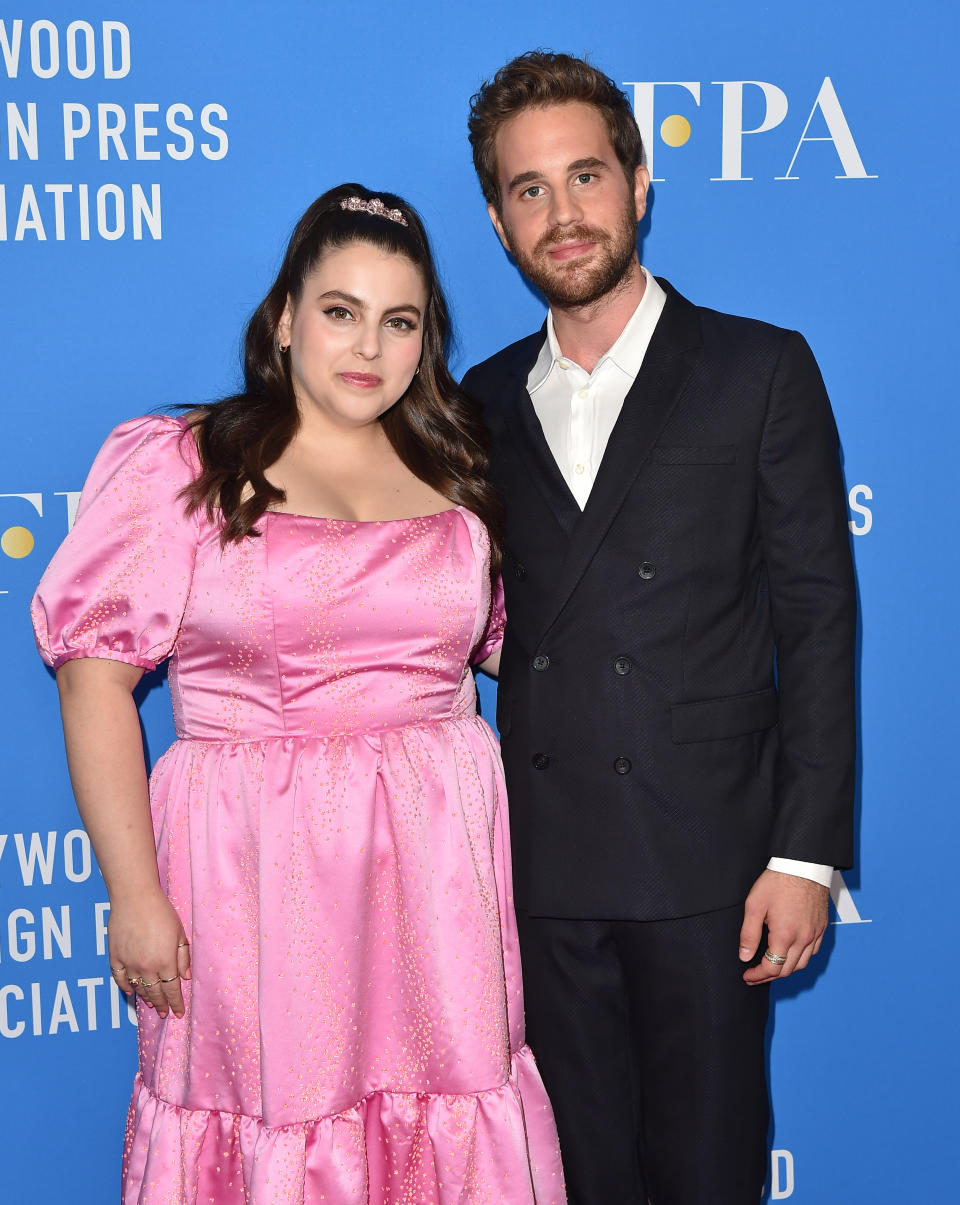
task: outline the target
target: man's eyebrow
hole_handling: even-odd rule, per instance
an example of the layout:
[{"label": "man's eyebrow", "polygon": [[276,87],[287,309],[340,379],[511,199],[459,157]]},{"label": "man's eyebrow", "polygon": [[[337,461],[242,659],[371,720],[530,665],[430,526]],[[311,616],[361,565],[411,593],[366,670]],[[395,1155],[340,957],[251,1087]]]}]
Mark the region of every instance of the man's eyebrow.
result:
[{"label": "man's eyebrow", "polygon": [[539,179],[542,173],[534,170],[530,170],[519,174],[512,178],[508,184],[508,191],[512,192],[523,185]]},{"label": "man's eyebrow", "polygon": [[582,171],[587,169],[604,168],[608,168],[606,162],[601,159],[594,157],[587,157],[571,162],[568,166],[567,170],[571,172]]},{"label": "man's eyebrow", "polygon": [[[603,160],[596,157],[587,157],[568,163],[567,171],[572,172],[602,168],[607,170],[608,166]],[[517,175],[510,180],[507,187],[508,192],[512,192],[525,185],[536,181],[542,177],[542,171],[530,170]]]}]

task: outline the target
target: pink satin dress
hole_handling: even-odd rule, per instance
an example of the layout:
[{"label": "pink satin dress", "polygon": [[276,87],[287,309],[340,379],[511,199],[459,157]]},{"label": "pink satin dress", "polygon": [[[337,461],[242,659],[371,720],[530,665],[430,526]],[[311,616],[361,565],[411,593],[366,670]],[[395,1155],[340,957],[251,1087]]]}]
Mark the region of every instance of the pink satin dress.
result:
[{"label": "pink satin dress", "polygon": [[32,607],[38,645],[53,667],[77,657],[110,658],[151,670],[166,657],[178,739],[152,770],[150,793],[161,879],[191,941],[192,981],[183,983],[187,1014],[180,1020],[139,1006],[140,1065],[129,1113],[123,1172],[124,1205],[475,1205],[559,1205],[566,1199],[551,1108],[524,1037],[521,979],[513,910],[506,805],[497,741],[478,714],[470,664],[490,655],[501,639],[502,607],[490,597],[487,530],[471,512],[459,507],[416,519],[358,523],[271,512],[258,524],[259,536],[222,548],[217,527],[202,515],[186,516],[178,494],[198,470],[196,447],[182,420],[153,416],[126,422],[112,433],[91,470],[74,527],[44,575]]}]

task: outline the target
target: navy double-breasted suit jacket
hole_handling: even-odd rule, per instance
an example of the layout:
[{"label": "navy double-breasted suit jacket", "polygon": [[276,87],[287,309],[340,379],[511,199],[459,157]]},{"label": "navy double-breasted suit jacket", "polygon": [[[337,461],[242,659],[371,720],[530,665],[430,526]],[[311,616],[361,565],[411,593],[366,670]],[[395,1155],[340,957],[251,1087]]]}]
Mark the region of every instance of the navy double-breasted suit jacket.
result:
[{"label": "navy double-breasted suit jacket", "polygon": [[585,508],[581,513],[546,443],[525,385],[545,335],[541,330],[469,370],[463,388],[481,403],[492,435],[491,475],[508,508],[503,567],[508,622],[500,669],[497,717],[507,775],[517,905],[537,915],[640,920],[689,915],[740,903],[771,855],[842,866],[851,864],[855,745],[854,700],[855,590],[836,427],[816,361],[800,334],[695,306],[662,280],[668,298],[638,376],[625,400]]}]

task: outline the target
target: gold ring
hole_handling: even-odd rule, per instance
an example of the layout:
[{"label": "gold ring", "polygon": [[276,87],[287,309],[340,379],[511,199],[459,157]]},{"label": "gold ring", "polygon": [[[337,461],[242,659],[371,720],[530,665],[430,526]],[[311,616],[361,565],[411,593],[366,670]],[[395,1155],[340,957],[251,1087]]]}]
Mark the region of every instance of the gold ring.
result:
[{"label": "gold ring", "polygon": [[125,973],[125,967],[120,966],[118,967],[112,967],[111,970],[114,975],[120,975]]},{"label": "gold ring", "polygon": [[174,976],[167,978],[162,978],[157,982],[164,984],[172,982],[180,978],[180,976],[175,974]]},{"label": "gold ring", "polygon": [[787,956],[775,954],[769,949],[767,949],[762,957],[775,966],[779,966],[783,964],[787,961]]},{"label": "gold ring", "polygon": [[141,979],[139,981],[139,986],[144,989],[150,989],[155,987],[160,984],[162,980],[158,978],[157,980],[149,983]]},{"label": "gold ring", "polygon": [[185,939],[177,943],[178,944],[177,948],[180,949],[184,948],[189,947],[190,943]]}]

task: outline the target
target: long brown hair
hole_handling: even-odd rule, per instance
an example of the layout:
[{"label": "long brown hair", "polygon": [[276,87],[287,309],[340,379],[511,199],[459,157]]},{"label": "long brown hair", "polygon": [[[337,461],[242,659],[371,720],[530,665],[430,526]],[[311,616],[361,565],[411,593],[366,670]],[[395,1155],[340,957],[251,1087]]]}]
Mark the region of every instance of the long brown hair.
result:
[{"label": "long brown hair", "polygon": [[[379,419],[397,455],[414,474],[454,504],[468,508],[484,522],[491,536],[491,572],[499,572],[504,519],[501,501],[485,479],[488,462],[487,433],[476,407],[460,390],[445,364],[450,331],[449,315],[422,221],[411,206],[394,194],[371,191],[355,183],[345,183],[323,194],[304,212],[291,237],[278,276],[249,321],[244,340],[244,392],[210,405],[191,422],[201,456],[202,472],[183,493],[191,512],[203,508],[212,519],[219,508],[223,544],[257,535],[255,526],[267,509],[285,501],[285,492],[267,481],[266,470],[279,459],[301,425],[287,355],[278,348],[277,330],[288,296],[297,304],[307,278],[326,251],[362,241],[386,252],[403,255],[421,271],[427,288],[420,370],[401,399]],[[406,224],[363,210],[342,207],[341,202],[352,197],[367,201],[379,197],[386,209],[399,211]]]},{"label": "long brown hair", "polygon": [[500,214],[502,207],[496,150],[497,134],[503,123],[527,109],[571,102],[585,103],[597,109],[606,125],[610,140],[629,185],[633,189],[635,169],[643,162],[642,139],[628,98],[612,79],[583,59],[545,50],[533,50],[519,55],[499,69],[493,78],[485,82],[472,98],[468,126],[475,168],[486,201]]}]

